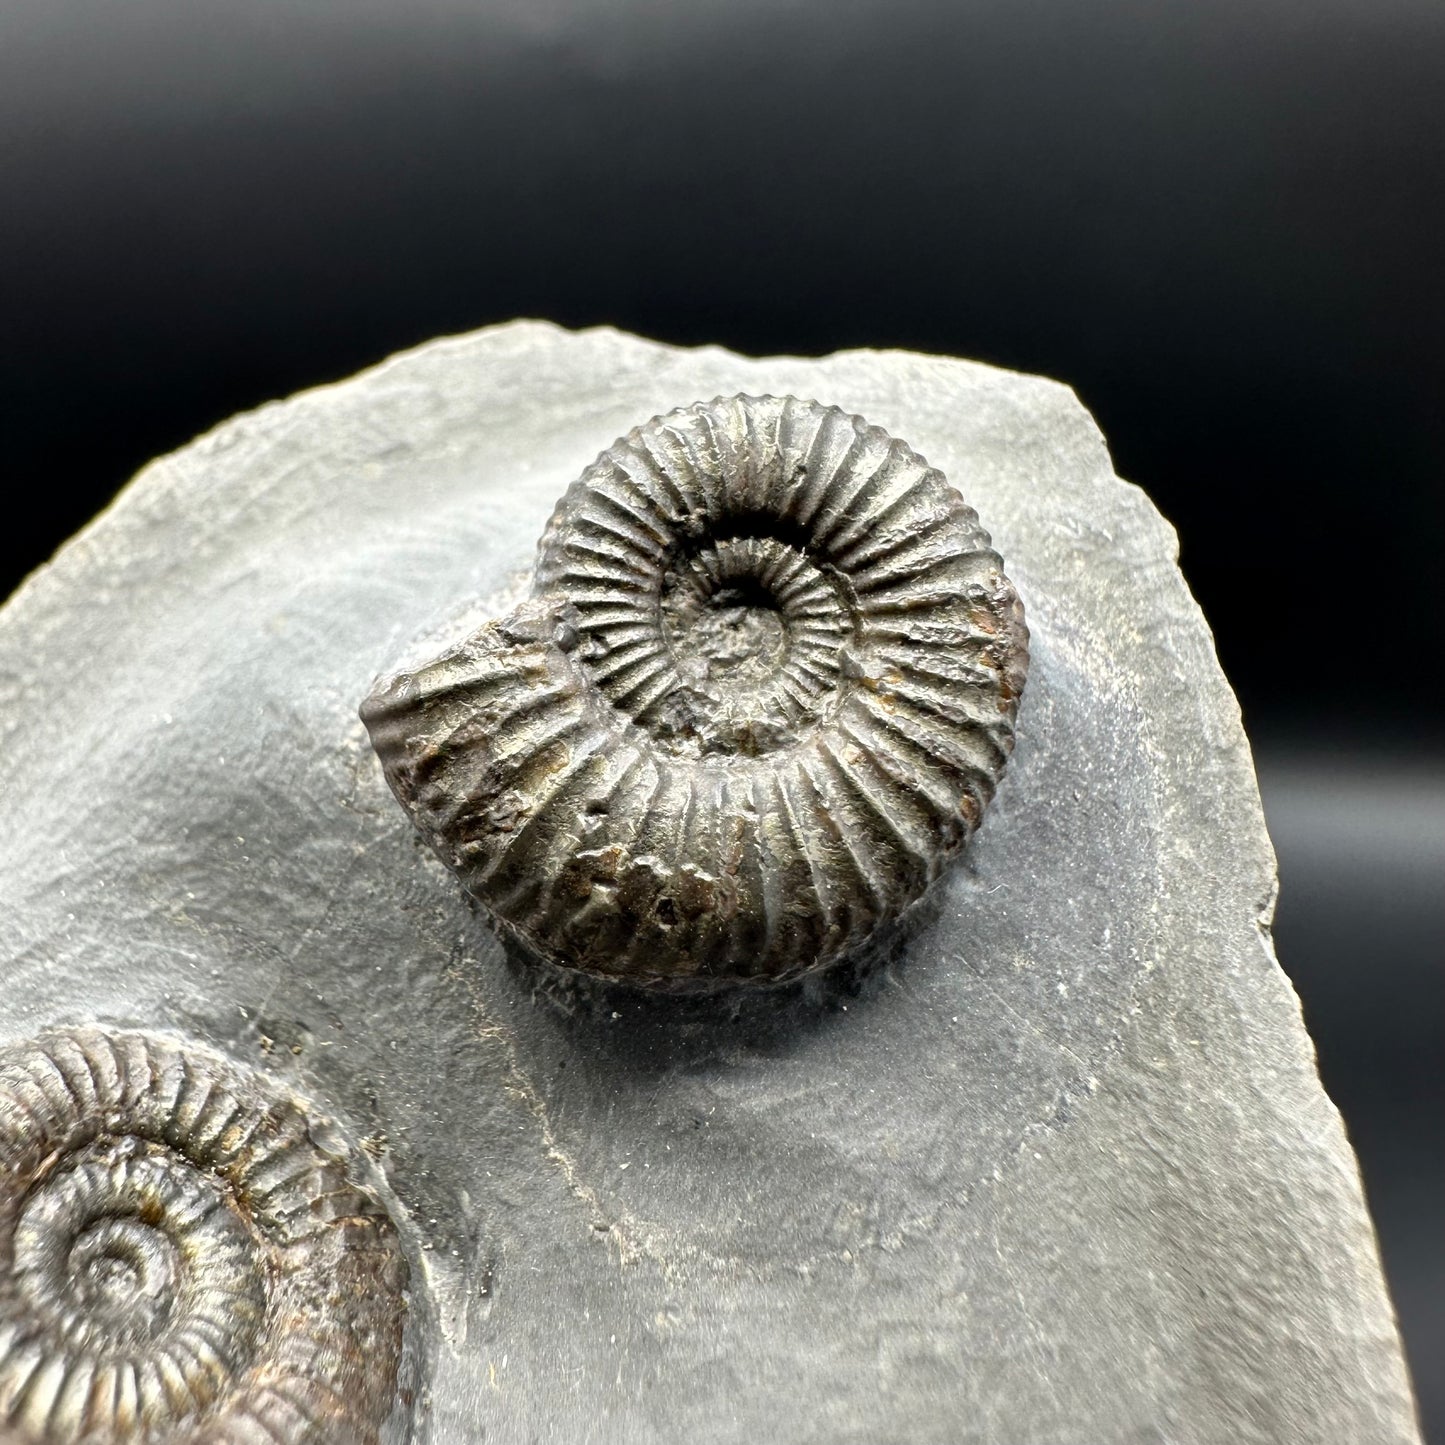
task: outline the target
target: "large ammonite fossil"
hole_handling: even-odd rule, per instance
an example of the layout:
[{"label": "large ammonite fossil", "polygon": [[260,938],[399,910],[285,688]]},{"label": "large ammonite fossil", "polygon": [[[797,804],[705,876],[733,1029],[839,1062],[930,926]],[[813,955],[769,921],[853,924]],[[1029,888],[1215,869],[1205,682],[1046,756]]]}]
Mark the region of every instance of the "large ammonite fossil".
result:
[{"label": "large ammonite fossil", "polygon": [[978,825],[1008,757],[1027,664],[1027,634],[1018,597],[976,516],[944,477],[902,442],[842,410],[795,399],[737,397],[681,409],[638,428],[601,455],[563,497],[543,535],[529,600],[428,665],[380,682],[361,710],[391,787],[425,837],[500,922],[546,960],[593,975],[673,989],[788,979],[842,957],[916,900]]},{"label": "large ammonite fossil", "polygon": [[197,1445],[352,1445],[376,1441],[395,1404],[405,1307],[406,1265],[391,1219],[353,1177],[354,1159],[333,1128],[259,1076],[211,1052],[156,1036],[86,1027],[58,1031],[0,1052],[0,1439],[10,1445],[118,1445],[121,1441]]}]

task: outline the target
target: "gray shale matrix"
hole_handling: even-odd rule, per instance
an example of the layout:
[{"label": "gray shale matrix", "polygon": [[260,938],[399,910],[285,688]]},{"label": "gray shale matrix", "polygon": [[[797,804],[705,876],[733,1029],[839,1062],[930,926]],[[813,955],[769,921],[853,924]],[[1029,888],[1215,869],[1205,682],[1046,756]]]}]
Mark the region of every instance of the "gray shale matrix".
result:
[{"label": "gray shale matrix", "polygon": [[[379,1165],[412,1265],[419,1440],[602,1442],[1341,1442],[1416,1441],[1408,1384],[1351,1150],[1318,1081],[1296,1000],[1269,951],[1273,867],[1238,711],[1175,563],[1174,537],[1139,491],[1115,479],[1099,432],[1067,388],[955,360],[877,353],[762,360],[519,323],[424,347],[350,381],[239,417],[144,471],[118,504],[26,584],[0,617],[2,1043],[86,1020],[197,1036],[293,1085],[345,1122]],[[1031,661],[1013,759],[970,850],[914,917],[899,956],[859,983],[832,976],[733,1001],[580,994],[515,962],[391,798],[355,710],[376,676],[431,656],[519,598],[541,528],[565,487],[615,436],[672,407],[731,393],[799,395],[866,416],[938,466],[981,514],[1028,609]]]}]

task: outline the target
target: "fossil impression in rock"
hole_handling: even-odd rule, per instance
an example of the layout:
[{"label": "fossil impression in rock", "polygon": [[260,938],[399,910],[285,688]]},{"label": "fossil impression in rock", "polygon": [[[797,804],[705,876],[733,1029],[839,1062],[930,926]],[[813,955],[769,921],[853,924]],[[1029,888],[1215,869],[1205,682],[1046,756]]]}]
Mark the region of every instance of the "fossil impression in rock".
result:
[{"label": "fossil impression in rock", "polygon": [[976,515],[942,475],[901,441],[841,410],[791,398],[741,396],[678,410],[634,430],[603,453],[565,493],[543,534],[529,599],[425,667],[380,681],[361,711],[391,787],[421,832],[495,918],[537,956],[589,975],[675,989],[785,980],[840,959],[917,900],[978,826],[1009,755],[1027,664],[1027,634],[1019,601]]},{"label": "fossil impression in rock", "polygon": [[404,1319],[407,1269],[393,1224],[353,1175],[354,1158],[333,1127],[261,1077],[208,1050],[151,1035],[83,1027],[57,1031],[0,1052],[0,1437],[9,1445],[141,1442],[290,1445],[294,1442],[373,1442],[393,1409]]}]

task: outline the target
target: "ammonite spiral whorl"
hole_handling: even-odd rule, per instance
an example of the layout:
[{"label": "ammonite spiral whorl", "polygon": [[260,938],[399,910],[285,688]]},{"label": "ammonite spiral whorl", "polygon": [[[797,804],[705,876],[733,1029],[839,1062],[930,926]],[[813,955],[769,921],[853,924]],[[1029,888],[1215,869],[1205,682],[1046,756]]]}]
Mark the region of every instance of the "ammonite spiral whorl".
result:
[{"label": "ammonite spiral whorl", "polygon": [[392,788],[422,833],[496,918],[543,958],[586,973],[668,988],[787,979],[843,956],[916,900],[977,827],[1009,755],[1028,654],[1021,605],[976,515],[942,476],[902,442],[840,410],[794,399],[736,397],[682,409],[638,428],[601,455],[563,497],[544,533],[529,600],[429,665],[381,682],[361,711]]},{"label": "ammonite spiral whorl", "polygon": [[331,1126],[259,1076],[211,1052],[156,1036],[76,1027],[0,1051],[0,1439],[8,1445],[117,1445],[121,1442],[174,1445],[350,1445],[373,1441],[393,1409],[405,1311],[406,1265],[391,1219],[353,1177],[354,1160]]}]

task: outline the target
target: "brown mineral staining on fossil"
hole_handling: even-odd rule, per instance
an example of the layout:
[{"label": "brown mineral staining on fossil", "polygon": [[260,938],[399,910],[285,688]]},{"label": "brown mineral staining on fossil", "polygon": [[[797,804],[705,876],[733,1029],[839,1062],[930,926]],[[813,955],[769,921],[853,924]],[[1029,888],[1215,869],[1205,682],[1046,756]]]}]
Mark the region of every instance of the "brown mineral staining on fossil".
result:
[{"label": "brown mineral staining on fossil", "polygon": [[393,1409],[405,1311],[406,1266],[392,1221],[353,1176],[353,1158],[333,1127],[261,1077],[207,1050],[157,1036],[84,1027],[57,1031],[0,1052],[0,1439],[8,1445],[162,1445],[277,1445],[373,1442]]},{"label": "brown mineral staining on fossil", "polygon": [[794,399],[737,397],[688,407],[640,426],[603,453],[565,493],[543,535],[529,600],[423,668],[381,681],[361,711],[392,788],[424,836],[498,920],[538,956],[588,974],[658,987],[694,988],[789,979],[843,957],[917,900],[978,826],[1007,760],[1027,665],[1027,634],[1019,601],[977,517],[943,476],[902,442],[840,410]]}]

